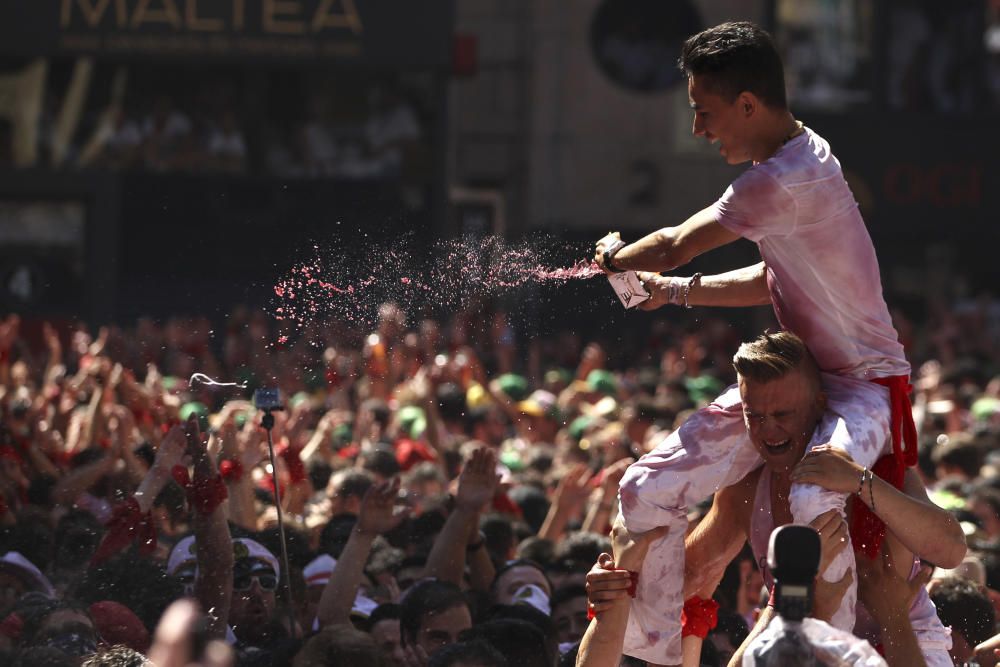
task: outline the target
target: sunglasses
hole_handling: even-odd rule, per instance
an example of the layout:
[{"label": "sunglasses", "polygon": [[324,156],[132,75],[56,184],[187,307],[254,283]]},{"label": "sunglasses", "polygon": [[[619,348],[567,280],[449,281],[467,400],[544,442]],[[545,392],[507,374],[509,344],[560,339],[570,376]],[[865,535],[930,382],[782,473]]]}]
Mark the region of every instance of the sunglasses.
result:
[{"label": "sunglasses", "polygon": [[260,570],[243,574],[234,574],[233,589],[239,591],[245,591],[250,589],[252,585],[252,581],[256,580],[261,589],[268,591],[276,590],[278,583],[278,578],[273,570]]}]

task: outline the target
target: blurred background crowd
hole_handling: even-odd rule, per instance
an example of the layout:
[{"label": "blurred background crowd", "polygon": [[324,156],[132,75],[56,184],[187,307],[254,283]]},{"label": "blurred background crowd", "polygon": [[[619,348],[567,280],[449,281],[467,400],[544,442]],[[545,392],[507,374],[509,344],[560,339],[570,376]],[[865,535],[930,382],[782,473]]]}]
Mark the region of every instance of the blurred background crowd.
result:
[{"label": "blurred background crowd", "polygon": [[[1000,598],[1000,311],[994,271],[1000,170],[990,167],[1000,105],[1000,5],[997,0],[588,0],[570,3],[478,0],[389,3],[338,1],[53,0],[0,7],[0,664],[35,665],[91,664],[140,665],[163,612],[213,566],[186,537],[196,533],[234,545],[226,637],[243,665],[569,665],[587,622],[584,576],[604,550],[623,469],[734,380],[730,360],[739,343],[775,325],[769,310],[624,312],[601,278],[479,294],[450,287],[415,298],[400,288],[360,295],[335,318],[314,312],[297,328],[277,319],[273,286],[316,250],[338,280],[371,281],[389,262],[378,251],[404,240],[412,257],[433,256],[441,239],[504,250],[542,238],[565,245],[564,267],[590,254],[595,239],[616,228],[627,241],[681,220],[718,197],[737,172],[692,138],[686,84],[673,63],[684,37],[725,20],[752,19],[772,32],[784,58],[793,113],[830,140],[861,209],[880,257],[884,291],[913,370],[921,472],[933,499],[960,518],[971,548],[960,569],[935,573],[933,600],[958,641],[957,665],[994,633]],[[725,664],[764,602],[757,565],[748,553],[736,558],[719,588],[720,620],[703,652],[704,664]],[[169,445],[193,417],[225,490],[192,503],[192,481],[173,475]],[[683,271],[719,272],[759,261],[753,244],[740,241]],[[273,468],[252,390],[278,386],[285,409],[275,414]],[[291,573],[281,561],[271,472],[282,492]],[[197,372],[241,387],[190,381]],[[143,519],[126,513],[138,490]],[[278,584],[290,573],[291,602]],[[198,647],[219,628],[200,629]],[[692,527],[706,508],[691,508]]]},{"label": "blurred background crowd", "polygon": [[[190,533],[194,522],[178,480],[159,491],[151,512],[158,538],[152,554],[130,545],[97,564],[91,561],[116,510],[157,466],[158,449],[173,423],[195,418],[209,438],[208,449],[229,488],[225,513],[234,542],[248,537],[261,548],[237,549],[230,623],[241,664],[291,664],[322,643],[328,657],[367,647],[386,664],[420,664],[421,657],[402,653],[398,627],[441,665],[453,664],[443,646],[489,655],[483,665],[554,665],[560,656],[569,664],[587,622],[584,577],[602,551],[609,551],[608,528],[617,510],[617,484],[625,467],[735,379],[729,360],[742,335],[721,318],[658,317],[630,346],[569,332],[520,340],[497,308],[463,312],[447,322],[411,316],[386,302],[373,332],[319,321],[282,346],[268,314],[234,309],[218,337],[207,318],[189,317],[89,329],[83,325],[27,331],[17,316],[6,317],[0,330],[3,422],[0,475],[2,498],[3,652],[15,664],[75,664],[54,657],[59,650],[78,656],[111,642],[146,651],[159,614],[191,583]],[[997,327],[990,323],[992,303],[982,301],[940,310],[926,327],[897,320],[915,367],[915,411],[921,434],[920,471],[934,500],[959,516],[972,548],[961,568],[937,572],[931,585],[942,618],[971,648],[993,636],[1000,597],[1000,391]],[[766,600],[752,555],[735,559],[716,594],[723,610],[702,662],[723,665]],[[277,587],[280,553],[262,416],[247,399],[254,388],[274,383],[287,399],[273,430],[289,551],[294,608]],[[342,618],[317,610],[338,560],[358,564]],[[363,507],[392,479],[396,515],[378,522]],[[428,607],[407,608],[408,592],[429,573],[450,584],[415,598]],[[361,554],[344,555],[357,522],[379,526]],[[246,383],[245,388],[212,386],[190,379],[195,372]],[[490,474],[463,480],[464,470],[488,453]],[[705,507],[691,509],[694,526]]]}]

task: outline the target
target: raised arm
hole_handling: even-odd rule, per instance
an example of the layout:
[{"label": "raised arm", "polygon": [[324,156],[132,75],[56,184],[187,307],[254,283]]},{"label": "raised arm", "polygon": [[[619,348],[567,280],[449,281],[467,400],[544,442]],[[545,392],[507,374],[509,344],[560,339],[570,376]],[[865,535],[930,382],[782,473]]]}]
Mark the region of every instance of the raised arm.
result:
[{"label": "raised arm", "polygon": [[476,530],[480,513],[493,498],[498,480],[496,472],[496,456],[493,450],[483,447],[474,451],[460,473],[454,507],[441,531],[435,540],[427,560],[425,575],[461,585],[466,563],[466,547],[471,533]]},{"label": "raised arm", "polygon": [[208,615],[210,635],[216,638],[224,638],[226,632],[232,595],[234,558],[224,499],[227,497],[226,487],[217,472],[215,463],[209,455],[205,441],[199,430],[197,419],[193,415],[185,425],[189,453],[192,459],[194,471],[192,512],[199,574],[195,584],[195,595]]},{"label": "raised arm", "polygon": [[[710,207],[697,212],[679,226],[663,228],[613,252],[612,263],[614,268],[620,270],[635,270],[659,272],[672,270],[684,265],[703,253],[741,238],[717,222],[715,211]],[[612,233],[598,241],[595,251],[595,260],[604,270],[612,270],[604,265],[604,251],[617,245],[621,240],[617,233]]]},{"label": "raised arm", "polygon": [[321,626],[336,624],[348,624],[350,612],[355,601],[366,563],[376,537],[395,528],[406,515],[405,511],[401,513],[395,512],[395,502],[399,486],[399,477],[390,481],[379,483],[369,489],[362,500],[358,520],[324,589],[317,607],[317,617]]},{"label": "raised arm", "polygon": [[[956,568],[964,558],[967,548],[964,534],[954,515],[930,502],[916,472],[907,469],[902,492],[875,475],[864,483],[858,497],[882,520],[901,543],[918,557],[943,568]],[[833,491],[851,494],[858,492],[859,482],[863,467],[854,462],[846,452],[825,445],[815,448],[804,457],[792,472],[792,480],[799,483],[811,483]]]}]

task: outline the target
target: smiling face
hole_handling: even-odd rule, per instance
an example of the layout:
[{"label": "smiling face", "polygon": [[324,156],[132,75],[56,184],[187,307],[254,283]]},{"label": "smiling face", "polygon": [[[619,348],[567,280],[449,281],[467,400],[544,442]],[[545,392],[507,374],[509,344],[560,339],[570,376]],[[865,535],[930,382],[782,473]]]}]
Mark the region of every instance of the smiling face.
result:
[{"label": "smiling face", "polygon": [[745,424],[752,443],[764,459],[766,465],[774,472],[787,473],[802,457],[825,406],[825,400],[816,380],[800,369],[796,369],[778,378],[764,382],[740,376],[739,387],[743,405]]},{"label": "smiling face", "polygon": [[750,133],[750,119],[753,115],[748,113],[747,104],[751,105],[751,110],[757,103],[749,93],[742,93],[731,101],[709,89],[710,83],[706,75],[690,74],[688,81],[689,103],[694,112],[692,132],[696,137],[702,137],[718,147],[719,152],[726,160],[728,164],[738,164],[751,160]]}]

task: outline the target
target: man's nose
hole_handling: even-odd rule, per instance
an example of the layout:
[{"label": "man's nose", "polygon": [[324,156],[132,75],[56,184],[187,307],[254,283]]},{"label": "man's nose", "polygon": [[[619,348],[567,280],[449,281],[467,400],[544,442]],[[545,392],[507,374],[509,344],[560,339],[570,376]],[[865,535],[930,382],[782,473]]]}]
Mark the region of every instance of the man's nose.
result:
[{"label": "man's nose", "polygon": [[703,136],[705,133],[704,125],[700,120],[698,114],[694,114],[692,125],[692,134],[697,137]]}]

